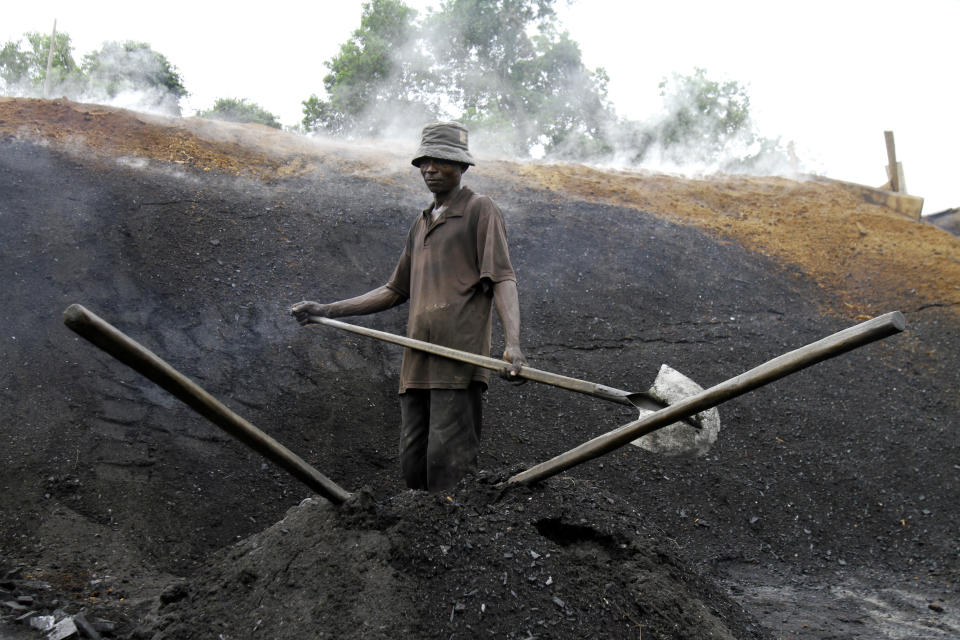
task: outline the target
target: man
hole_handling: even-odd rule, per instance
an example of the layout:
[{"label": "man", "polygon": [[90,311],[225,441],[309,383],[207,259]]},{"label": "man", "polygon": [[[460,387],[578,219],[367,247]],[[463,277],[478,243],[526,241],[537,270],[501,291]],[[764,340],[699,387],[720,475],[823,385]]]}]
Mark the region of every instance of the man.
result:
[{"label": "man", "polygon": [[[314,317],[339,317],[375,313],[410,301],[407,336],[488,356],[491,340],[491,305],[496,307],[504,331],[505,347],[503,358],[513,366],[500,375],[515,380],[525,360],[519,344],[520,317],[516,278],[509,256],[502,213],[490,199],[461,186],[462,174],[475,163],[468,149],[467,130],[457,122],[436,122],[425,127],[412,165],[417,166],[435,201],[412,224],[403,253],[388,283],[361,296],[327,304],[305,301],[292,306],[291,313],[303,326],[312,322]],[[481,396],[487,385],[487,370],[408,349],[404,350],[400,378],[401,428],[400,459],[405,482],[409,488],[437,491],[449,489],[476,466],[481,427]]]}]

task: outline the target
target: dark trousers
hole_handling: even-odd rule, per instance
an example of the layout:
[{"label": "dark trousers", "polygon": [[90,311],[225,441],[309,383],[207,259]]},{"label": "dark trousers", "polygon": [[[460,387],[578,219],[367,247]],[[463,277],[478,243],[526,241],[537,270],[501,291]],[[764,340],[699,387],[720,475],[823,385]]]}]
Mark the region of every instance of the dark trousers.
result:
[{"label": "dark trousers", "polygon": [[434,491],[451,489],[467,472],[475,470],[479,448],[481,425],[481,403],[484,384],[473,381],[468,389],[409,389],[400,396],[402,422],[401,427],[400,458],[402,472],[408,488]]}]

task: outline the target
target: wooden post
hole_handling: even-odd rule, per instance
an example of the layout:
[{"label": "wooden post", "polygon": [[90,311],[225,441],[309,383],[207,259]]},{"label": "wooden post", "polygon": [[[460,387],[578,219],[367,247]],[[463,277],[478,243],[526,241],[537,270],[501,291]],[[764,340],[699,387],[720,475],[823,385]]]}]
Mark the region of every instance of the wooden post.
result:
[{"label": "wooden post", "polygon": [[43,97],[44,99],[48,98],[50,90],[52,66],[56,35],[56,20],[55,18],[53,25],[50,44],[48,51],[48,56],[45,80],[44,82]]},{"label": "wooden post", "polygon": [[886,131],[884,132],[888,162],[888,168],[887,168],[889,180],[890,190],[896,192],[900,192],[902,188],[895,149],[894,139],[894,135],[892,131]]}]

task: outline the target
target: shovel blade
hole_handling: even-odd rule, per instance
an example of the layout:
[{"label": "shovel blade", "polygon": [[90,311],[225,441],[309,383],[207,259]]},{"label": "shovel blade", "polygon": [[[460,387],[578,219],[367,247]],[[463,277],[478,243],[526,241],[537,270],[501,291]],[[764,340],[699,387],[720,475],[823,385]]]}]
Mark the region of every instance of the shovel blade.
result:
[{"label": "shovel blade", "polygon": [[657,411],[668,406],[669,403],[661,400],[655,397],[648,392],[635,392],[626,396],[627,400],[638,409],[648,411]]},{"label": "shovel blade", "polygon": [[[652,452],[672,456],[699,456],[705,454],[710,449],[717,438],[720,427],[719,413],[716,408],[711,408],[682,421],[674,423],[635,440],[630,443]],[[702,387],[688,377],[664,364],[661,368],[655,381],[649,392],[645,394],[632,394],[628,398],[638,409],[641,417],[703,391]],[[631,396],[641,396],[634,400]]]}]

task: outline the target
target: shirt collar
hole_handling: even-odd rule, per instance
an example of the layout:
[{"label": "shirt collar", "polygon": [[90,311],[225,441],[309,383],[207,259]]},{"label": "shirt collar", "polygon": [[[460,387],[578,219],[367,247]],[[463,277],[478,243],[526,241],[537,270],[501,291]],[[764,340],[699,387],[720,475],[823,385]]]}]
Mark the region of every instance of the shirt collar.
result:
[{"label": "shirt collar", "polygon": [[[456,194],[452,201],[448,203],[438,219],[438,222],[446,218],[461,217],[464,213],[465,207],[467,202],[474,193],[467,187],[461,187],[460,191]],[[435,202],[423,211],[424,216],[432,217],[432,213],[435,206]]]}]

